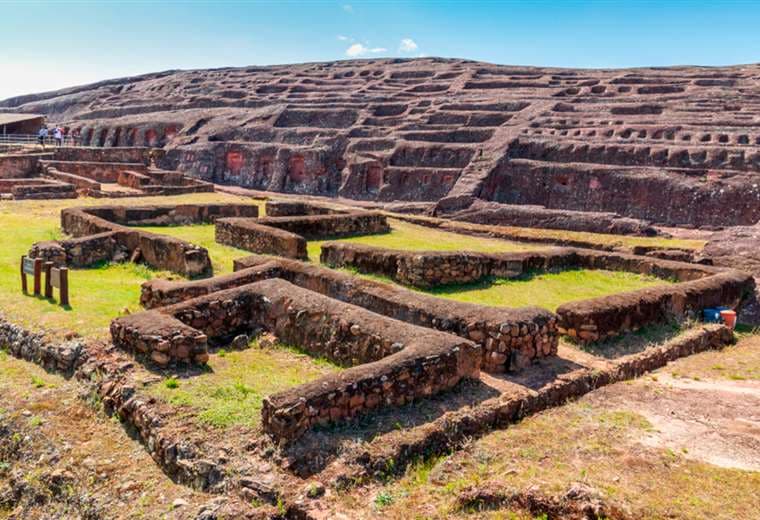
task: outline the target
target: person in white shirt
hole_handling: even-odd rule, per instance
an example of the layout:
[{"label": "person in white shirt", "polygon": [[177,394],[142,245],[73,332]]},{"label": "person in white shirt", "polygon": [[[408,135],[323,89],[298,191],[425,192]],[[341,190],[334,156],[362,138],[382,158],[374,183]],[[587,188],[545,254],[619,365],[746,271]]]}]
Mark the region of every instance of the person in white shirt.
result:
[{"label": "person in white shirt", "polygon": [[53,134],[56,144],[57,147],[62,147],[63,133],[60,127],[56,127],[54,130]]}]

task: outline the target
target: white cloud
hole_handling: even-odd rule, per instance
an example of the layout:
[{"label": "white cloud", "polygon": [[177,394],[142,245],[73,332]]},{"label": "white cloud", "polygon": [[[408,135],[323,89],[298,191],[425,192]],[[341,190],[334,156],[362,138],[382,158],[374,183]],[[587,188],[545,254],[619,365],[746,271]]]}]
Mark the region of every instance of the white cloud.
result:
[{"label": "white cloud", "polygon": [[343,35],[338,35],[337,38],[338,40],[343,41],[350,41],[353,39]]},{"label": "white cloud", "polygon": [[342,7],[342,8],[345,12],[352,13],[353,13],[353,6],[349,4],[344,4]]},{"label": "white cloud", "polygon": [[350,57],[355,57],[360,56],[365,54],[369,51],[365,46],[360,43],[355,43],[348,47],[345,54]]},{"label": "white cloud", "polygon": [[363,56],[369,54],[374,54],[386,52],[387,50],[386,48],[380,47],[369,48],[364,45],[360,43],[353,43],[345,52],[345,54],[350,57],[358,57]]},{"label": "white cloud", "polygon": [[410,53],[415,51],[419,48],[416,42],[410,38],[405,38],[401,40],[399,47],[399,52]]}]

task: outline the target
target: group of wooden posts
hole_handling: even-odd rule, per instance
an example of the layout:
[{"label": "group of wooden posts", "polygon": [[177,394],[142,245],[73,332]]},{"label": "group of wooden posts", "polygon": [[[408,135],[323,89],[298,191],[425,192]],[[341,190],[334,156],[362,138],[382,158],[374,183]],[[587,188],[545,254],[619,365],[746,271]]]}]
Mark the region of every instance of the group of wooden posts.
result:
[{"label": "group of wooden posts", "polygon": [[42,280],[44,272],[44,298],[53,298],[53,287],[59,289],[59,297],[58,301],[61,306],[69,306],[69,298],[68,267],[55,268],[53,262],[45,262],[39,258],[30,258],[22,255],[20,269],[23,293],[28,293],[27,275],[33,276],[33,293],[36,297],[42,294]]}]

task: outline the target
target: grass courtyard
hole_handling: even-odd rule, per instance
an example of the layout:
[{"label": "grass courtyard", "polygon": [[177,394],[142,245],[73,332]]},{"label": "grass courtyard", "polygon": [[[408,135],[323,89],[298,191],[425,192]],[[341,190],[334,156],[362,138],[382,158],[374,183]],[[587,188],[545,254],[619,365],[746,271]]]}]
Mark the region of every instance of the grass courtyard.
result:
[{"label": "grass courtyard", "polygon": [[[426,292],[447,299],[499,307],[519,307],[533,305],[553,310],[565,302],[596,297],[668,283],[666,280],[632,273],[600,270],[569,270],[553,273],[541,273],[516,279],[491,279],[475,283],[437,287]],[[482,252],[510,252],[540,249],[547,246],[536,244],[528,244],[452,233],[391,219],[392,232],[386,234],[370,235],[339,239],[340,241],[396,249],[454,251],[462,250]],[[246,251],[219,244],[214,241],[214,225],[194,225],[171,227],[143,227],[139,229],[175,236],[207,248],[212,259],[215,273],[231,272],[233,259],[250,254]],[[326,241],[308,241],[308,253],[311,261],[318,263],[321,245]],[[360,275],[387,283],[395,283],[390,279],[382,276]]]},{"label": "grass courtyard", "polygon": [[340,371],[339,367],[326,360],[314,358],[295,349],[280,345],[262,348],[254,341],[248,349],[228,352],[221,350],[211,354],[207,370],[198,375],[194,374],[187,377],[171,377],[150,385],[147,390],[149,394],[173,405],[180,407],[191,417],[201,423],[221,428],[238,425],[254,427],[260,423],[262,402],[266,396],[316,379]]},{"label": "grass courtyard", "polygon": [[[416,251],[432,250],[441,251],[451,251],[500,252],[509,252],[526,251],[540,249],[547,246],[490,238],[470,236],[443,231],[394,219],[389,219],[392,229],[390,233],[374,235],[361,236],[338,239],[342,242],[346,242],[393,249]],[[321,245],[329,240],[315,240],[308,242],[307,248],[310,260],[319,261]]]},{"label": "grass courtyard", "polygon": [[83,335],[102,337],[106,335],[111,320],[127,308],[133,312],[139,309],[140,284],[154,277],[177,277],[170,273],[152,270],[143,265],[128,264],[110,265],[89,269],[72,270],[69,277],[71,308],[66,310],[53,302],[21,293],[19,269],[20,257],[26,253],[34,242],[62,238],[60,227],[60,211],[66,207],[120,204],[129,205],[227,202],[250,203],[251,199],[218,193],[205,193],[168,197],[127,198],[116,201],[105,199],[89,199],[34,201],[3,201],[0,205],[0,311],[15,322],[36,329],[45,329],[58,332],[75,331]]},{"label": "grass courtyard", "polygon": [[437,287],[427,291],[431,294],[443,298],[498,307],[512,307],[537,306],[553,311],[562,304],[572,301],[599,297],[669,283],[662,279],[628,272],[600,270],[575,269],[556,272],[537,273],[514,279],[489,279],[469,284],[452,285]]},{"label": "grass courtyard", "polygon": [[[140,284],[155,277],[177,279],[177,275],[134,264],[104,265],[89,269],[72,270],[70,274],[71,307],[65,309],[50,301],[20,294],[19,260],[34,242],[62,238],[60,228],[60,210],[72,206],[117,204],[113,201],[100,199],[4,202],[0,207],[0,310],[14,320],[30,327],[58,332],[75,331],[86,336],[105,337],[111,320],[128,309],[131,313],[139,309]],[[659,284],[665,281],[629,273],[598,271],[567,271],[558,273],[546,273],[516,280],[488,280],[473,284],[435,288],[431,293],[444,298],[496,306],[514,307],[535,305],[551,309],[566,301],[592,297]],[[546,247],[540,244],[530,244],[484,237],[462,235],[398,220],[391,218],[392,232],[384,234],[354,237],[341,240],[375,246],[411,250],[423,250],[499,252],[522,251]],[[233,259],[251,254],[244,250],[215,243],[213,225],[191,225],[187,226],[150,226],[143,229],[184,239],[208,249],[216,274],[231,273]],[[263,202],[226,194],[214,193],[157,198],[131,198],[119,200],[118,204],[132,205],[219,202],[246,202],[258,204],[263,212]],[[317,262],[322,241],[309,241],[308,248],[310,259]]]}]

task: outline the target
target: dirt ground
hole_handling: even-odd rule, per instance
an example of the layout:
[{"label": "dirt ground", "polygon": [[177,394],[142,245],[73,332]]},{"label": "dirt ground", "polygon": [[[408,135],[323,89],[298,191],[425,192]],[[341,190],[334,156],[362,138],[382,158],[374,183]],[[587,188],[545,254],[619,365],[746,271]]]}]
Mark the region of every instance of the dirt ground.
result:
[{"label": "dirt ground", "polygon": [[[760,336],[749,336],[721,352],[708,352],[679,360],[643,378],[602,388],[566,405],[537,414],[508,429],[494,432],[471,443],[466,449],[431,461],[423,461],[408,470],[404,478],[331,495],[319,514],[320,518],[385,518],[577,518],[567,511],[581,488],[612,518],[760,519]],[[470,500],[476,490],[481,502]]]},{"label": "dirt ground", "polygon": [[[471,441],[463,450],[412,465],[401,478],[372,483],[342,491],[327,485],[326,495],[308,511],[315,518],[333,519],[486,518],[582,518],[574,513],[591,509],[606,512],[606,518],[754,519],[760,504],[760,335],[747,335],[733,347],[684,358],[642,378],[601,388],[578,400],[528,418],[518,424]],[[223,498],[194,491],[171,482],[117,420],[107,418],[97,402],[80,395],[82,386],[0,352],[0,519],[75,518],[199,518],[198,514],[218,509]]]},{"label": "dirt ground", "polygon": [[99,408],[99,403],[82,398],[79,394],[81,386],[60,376],[49,374],[39,367],[0,352],[0,519],[67,518],[195,518],[198,509],[213,498],[172,482],[152,460],[140,443],[132,439],[117,420],[108,418]]}]

